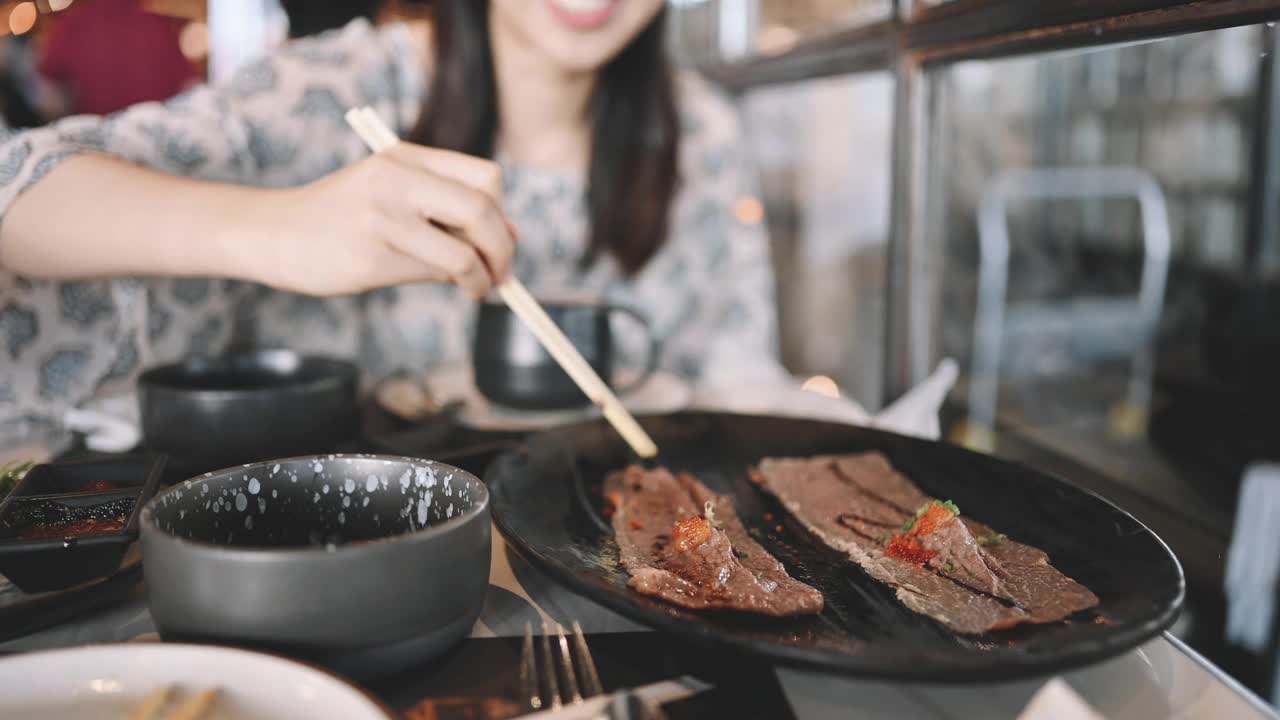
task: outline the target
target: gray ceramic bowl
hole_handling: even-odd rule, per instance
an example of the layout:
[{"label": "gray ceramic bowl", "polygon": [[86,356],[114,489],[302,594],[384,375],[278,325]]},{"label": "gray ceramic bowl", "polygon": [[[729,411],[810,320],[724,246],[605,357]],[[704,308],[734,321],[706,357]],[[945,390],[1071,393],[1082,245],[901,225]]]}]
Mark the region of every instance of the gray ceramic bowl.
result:
[{"label": "gray ceramic bowl", "polygon": [[480,613],[488,583],[491,544],[488,490],[474,475],[442,463],[391,456],[323,455],[257,463],[211,473],[180,483],[148,503],[140,515],[145,575],[152,617],[164,638],[244,645],[302,657],[359,676],[392,672],[433,657],[466,636]]}]

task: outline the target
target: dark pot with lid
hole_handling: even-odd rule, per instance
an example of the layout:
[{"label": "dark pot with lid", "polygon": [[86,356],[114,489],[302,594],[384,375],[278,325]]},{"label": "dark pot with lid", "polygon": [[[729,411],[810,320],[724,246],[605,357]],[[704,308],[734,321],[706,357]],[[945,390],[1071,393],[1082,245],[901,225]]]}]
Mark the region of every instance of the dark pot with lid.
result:
[{"label": "dark pot with lid", "polygon": [[259,350],[212,358],[196,357],[146,370],[138,379],[138,395],[143,441],[148,450],[165,453],[182,472],[195,473],[266,459],[332,451],[359,434],[358,369],[351,363],[333,358],[300,355],[289,350]]}]

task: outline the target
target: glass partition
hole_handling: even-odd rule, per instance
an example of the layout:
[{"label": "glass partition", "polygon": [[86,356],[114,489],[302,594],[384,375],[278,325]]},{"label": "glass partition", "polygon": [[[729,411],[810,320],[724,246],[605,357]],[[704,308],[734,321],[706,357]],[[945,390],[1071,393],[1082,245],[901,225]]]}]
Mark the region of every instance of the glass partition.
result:
[{"label": "glass partition", "polygon": [[760,173],[768,226],[775,249],[784,359],[792,373],[830,376],[850,395],[870,408],[879,405],[884,315],[884,261],[888,237],[892,80],[888,73],[870,73],[761,88],[744,95],[743,107]]},{"label": "glass partition", "polygon": [[681,60],[692,63],[707,64],[742,60],[761,55],[773,55],[791,50],[801,41],[825,36],[835,31],[868,25],[891,18],[893,14],[893,0],[672,0],[670,10],[674,50]]},{"label": "glass partition", "polygon": [[[1206,339],[1220,285],[1248,269],[1250,253],[1249,207],[1264,26],[1254,26],[1183,36],[1141,44],[950,66],[934,74],[937,144],[931,162],[929,191],[939,202],[928,236],[941,265],[936,322],[938,355],[958,358],[965,373],[954,398],[965,406],[954,439],[985,450],[998,449],[1001,429],[1031,436],[1182,508],[1203,508],[1202,520],[1228,532],[1234,499],[1232,484],[1214,481],[1243,471],[1246,448],[1225,449],[1244,439],[1221,436],[1232,424],[1193,416],[1198,391],[1223,380],[1212,365]],[[1204,446],[1220,444],[1224,450],[1208,456]]]},{"label": "glass partition", "polygon": [[758,0],[760,33],[758,40],[760,52],[773,52],[790,47],[794,42],[807,37],[819,36],[838,30],[867,25],[891,18],[893,14],[892,2],[888,0]]},{"label": "glass partition", "polygon": [[[1249,687],[1274,698],[1274,659],[1234,646],[1225,636],[1224,576],[1243,474],[1260,463],[1280,461],[1280,375],[1280,34],[1280,4],[1237,0],[900,0],[891,9],[876,3],[764,1],[747,5],[754,41],[725,50],[711,41],[697,63],[742,100],[762,167],[766,208],[778,260],[785,361],[794,372],[831,375],[853,397],[874,408],[919,381],[945,356],[956,359],[962,374],[942,417],[946,439],[1058,472],[1119,504],[1157,531],[1181,559],[1188,581],[1187,607],[1174,631]],[[677,2],[703,14],[734,4]]]}]

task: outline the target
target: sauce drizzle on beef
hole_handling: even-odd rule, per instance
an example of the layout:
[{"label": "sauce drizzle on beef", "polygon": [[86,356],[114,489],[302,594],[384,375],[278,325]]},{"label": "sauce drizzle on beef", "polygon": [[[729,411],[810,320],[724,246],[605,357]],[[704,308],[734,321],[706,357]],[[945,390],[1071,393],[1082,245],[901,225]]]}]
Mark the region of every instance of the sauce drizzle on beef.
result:
[{"label": "sauce drizzle on beef", "polygon": [[1099,599],[1089,590],[1052,567],[1045,552],[1007,538],[930,498],[888,463],[884,455],[874,452],[846,456],[764,459],[754,471],[753,478],[820,542],[845,554],[875,579],[894,588],[898,599],[909,608],[963,634],[980,634],[1024,623],[1052,623],[1096,606]]}]

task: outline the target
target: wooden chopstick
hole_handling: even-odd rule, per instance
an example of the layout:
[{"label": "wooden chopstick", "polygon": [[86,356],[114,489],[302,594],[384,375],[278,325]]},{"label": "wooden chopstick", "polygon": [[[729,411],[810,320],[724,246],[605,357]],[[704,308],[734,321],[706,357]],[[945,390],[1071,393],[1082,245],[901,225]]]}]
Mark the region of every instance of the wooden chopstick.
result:
[{"label": "wooden chopstick", "polygon": [[[639,457],[648,459],[657,456],[658,447],[608,386],[599,376],[519,280],[513,275],[497,287],[498,294],[529,329],[589,399],[600,408],[604,416]],[[380,152],[395,145],[399,140],[370,106],[350,109],[346,114],[347,122],[373,152]]]},{"label": "wooden chopstick", "polygon": [[128,720],[199,720],[209,713],[218,697],[219,691],[214,688],[200,690],[180,703],[169,713],[163,712],[177,694],[172,686],[165,686],[152,691],[128,715]]},{"label": "wooden chopstick", "polygon": [[168,720],[199,720],[211,709],[218,696],[218,691],[214,689],[205,689],[188,699],[174,711]]},{"label": "wooden chopstick", "polygon": [[168,701],[172,693],[172,687],[166,686],[154,690],[145,697],[141,703],[128,714],[128,720],[152,720],[157,717],[160,710]]}]

